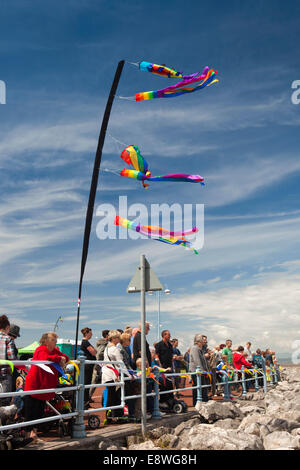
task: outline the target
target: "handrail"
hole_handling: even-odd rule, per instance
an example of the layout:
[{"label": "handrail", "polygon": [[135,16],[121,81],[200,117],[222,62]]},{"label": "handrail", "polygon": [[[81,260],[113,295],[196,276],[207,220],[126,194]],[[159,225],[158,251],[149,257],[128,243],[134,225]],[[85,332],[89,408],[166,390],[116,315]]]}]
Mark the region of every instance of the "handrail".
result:
[{"label": "handrail", "polygon": [[[112,361],[86,360],[84,356],[80,356],[75,362],[79,365],[80,373],[77,379],[77,384],[73,386],[16,392],[10,392],[0,393],[0,398],[12,397],[38,394],[45,393],[62,393],[66,391],[75,391],[76,397],[76,409],[70,413],[60,414],[36,420],[5,425],[0,426],[0,432],[47,422],[51,422],[57,420],[75,419],[76,437],[85,437],[85,427],[83,419],[86,415],[110,409],[123,409],[127,400],[142,398],[141,394],[125,396],[125,382],[131,380],[130,377],[125,377],[126,367],[122,361]],[[87,364],[94,364],[105,366],[107,363],[113,365],[120,370],[120,379],[116,384],[121,387],[121,403],[115,406],[85,409],[83,405],[83,395],[84,389],[115,386],[116,382],[111,383],[93,384],[84,384],[84,366]],[[276,365],[268,371],[271,379],[268,384],[266,367],[264,361],[262,369],[255,369],[255,374],[249,378],[245,378],[245,374],[252,369],[243,370],[231,369],[235,376],[235,380],[230,380],[226,370],[215,370],[216,374],[223,375],[226,381],[217,382],[217,386],[224,386],[224,401],[230,400],[230,386],[237,383],[241,383],[243,387],[243,395],[247,394],[246,387],[246,382],[255,381],[255,389],[259,390],[258,378],[263,378],[264,386],[264,392],[267,392],[267,385],[275,385],[277,381],[277,376]],[[199,368],[195,371],[175,373],[163,373],[166,379],[172,381],[171,377],[183,376],[190,377],[195,374],[197,378],[197,385],[173,389],[169,390],[159,391],[158,380],[161,373],[158,371],[154,372],[158,382],[154,386],[154,391],[146,394],[147,397],[154,397],[155,408],[153,415],[156,419],[161,419],[159,408],[159,396],[187,390],[197,390],[197,402],[202,402],[202,390],[206,388],[210,388],[212,384],[201,384],[201,378],[205,375],[210,375],[211,371],[204,371]],[[11,363],[18,365],[22,365],[51,364],[51,361],[33,361],[29,360],[23,361],[16,360]],[[237,373],[241,374],[241,379],[236,381]]]}]

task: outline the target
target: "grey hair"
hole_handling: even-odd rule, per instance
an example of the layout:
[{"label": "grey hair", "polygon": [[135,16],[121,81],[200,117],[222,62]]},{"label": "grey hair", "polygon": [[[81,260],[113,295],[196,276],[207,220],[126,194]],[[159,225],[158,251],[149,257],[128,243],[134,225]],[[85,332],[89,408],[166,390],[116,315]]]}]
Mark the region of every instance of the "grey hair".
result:
[{"label": "grey hair", "polygon": [[202,342],[203,340],[204,335],[200,334],[196,334],[194,338],[194,344],[196,344],[198,342]]}]

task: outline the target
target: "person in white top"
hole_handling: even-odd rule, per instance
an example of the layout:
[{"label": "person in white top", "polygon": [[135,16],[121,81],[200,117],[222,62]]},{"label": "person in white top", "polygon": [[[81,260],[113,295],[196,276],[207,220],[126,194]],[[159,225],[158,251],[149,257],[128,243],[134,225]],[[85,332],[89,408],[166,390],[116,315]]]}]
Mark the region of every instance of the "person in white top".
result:
[{"label": "person in white top", "polygon": [[[120,379],[120,375],[119,371],[121,366],[126,374],[127,369],[123,363],[123,358],[120,349],[116,346],[119,344],[121,335],[119,331],[115,330],[111,330],[108,335],[108,343],[105,349],[104,354],[104,361],[116,361],[120,362],[120,365],[116,364],[104,364],[102,367],[102,384],[109,383],[116,383],[116,385],[107,387],[107,398],[106,407],[108,407],[120,405],[121,401],[121,388],[117,384]],[[124,416],[124,412],[123,409],[114,409],[106,411],[106,417],[108,421],[111,421],[111,418],[116,418]]]},{"label": "person in white top", "polygon": [[247,342],[245,346],[243,354],[246,356],[247,354],[247,359],[248,361],[252,361],[253,353],[251,350],[251,342]]}]

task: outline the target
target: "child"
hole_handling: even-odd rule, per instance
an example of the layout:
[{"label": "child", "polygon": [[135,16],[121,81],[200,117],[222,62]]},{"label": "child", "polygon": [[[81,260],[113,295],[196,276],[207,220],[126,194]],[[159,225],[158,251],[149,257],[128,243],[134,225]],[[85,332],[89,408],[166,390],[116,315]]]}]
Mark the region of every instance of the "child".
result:
[{"label": "child", "polygon": [[[23,396],[21,395],[19,396],[15,396],[13,400],[13,404],[17,406],[17,412],[16,417],[19,418],[20,418],[22,414],[21,412],[24,406]],[[24,391],[24,381],[23,377],[19,376],[16,380],[16,392],[19,392]]]},{"label": "child", "polygon": [[[141,395],[141,386],[142,364],[142,359],[138,358],[136,361],[136,373],[137,379],[133,381],[132,385],[133,389],[133,395]],[[138,421],[141,417],[141,398],[136,398],[134,416]],[[149,420],[152,416],[153,406],[153,397],[147,397],[147,417]],[[152,386],[150,381],[146,379],[146,393],[152,393]],[[146,375],[150,367],[149,366],[148,361],[146,361]]]}]

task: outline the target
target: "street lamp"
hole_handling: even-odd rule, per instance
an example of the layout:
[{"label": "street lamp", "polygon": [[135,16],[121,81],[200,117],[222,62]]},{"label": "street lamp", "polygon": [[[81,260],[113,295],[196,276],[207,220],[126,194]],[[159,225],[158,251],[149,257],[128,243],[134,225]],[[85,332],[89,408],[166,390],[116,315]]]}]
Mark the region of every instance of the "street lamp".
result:
[{"label": "street lamp", "polygon": [[[160,341],[160,305],[160,291],[157,291],[158,307],[158,312],[157,329],[157,340]],[[164,294],[168,295],[171,293],[170,289],[166,288],[163,292]],[[149,296],[150,295],[153,295],[153,291],[148,291]]]},{"label": "street lamp", "polygon": [[59,316],[55,324],[53,332],[54,331],[55,332],[58,327],[58,323],[61,322],[63,322],[62,316]]}]

